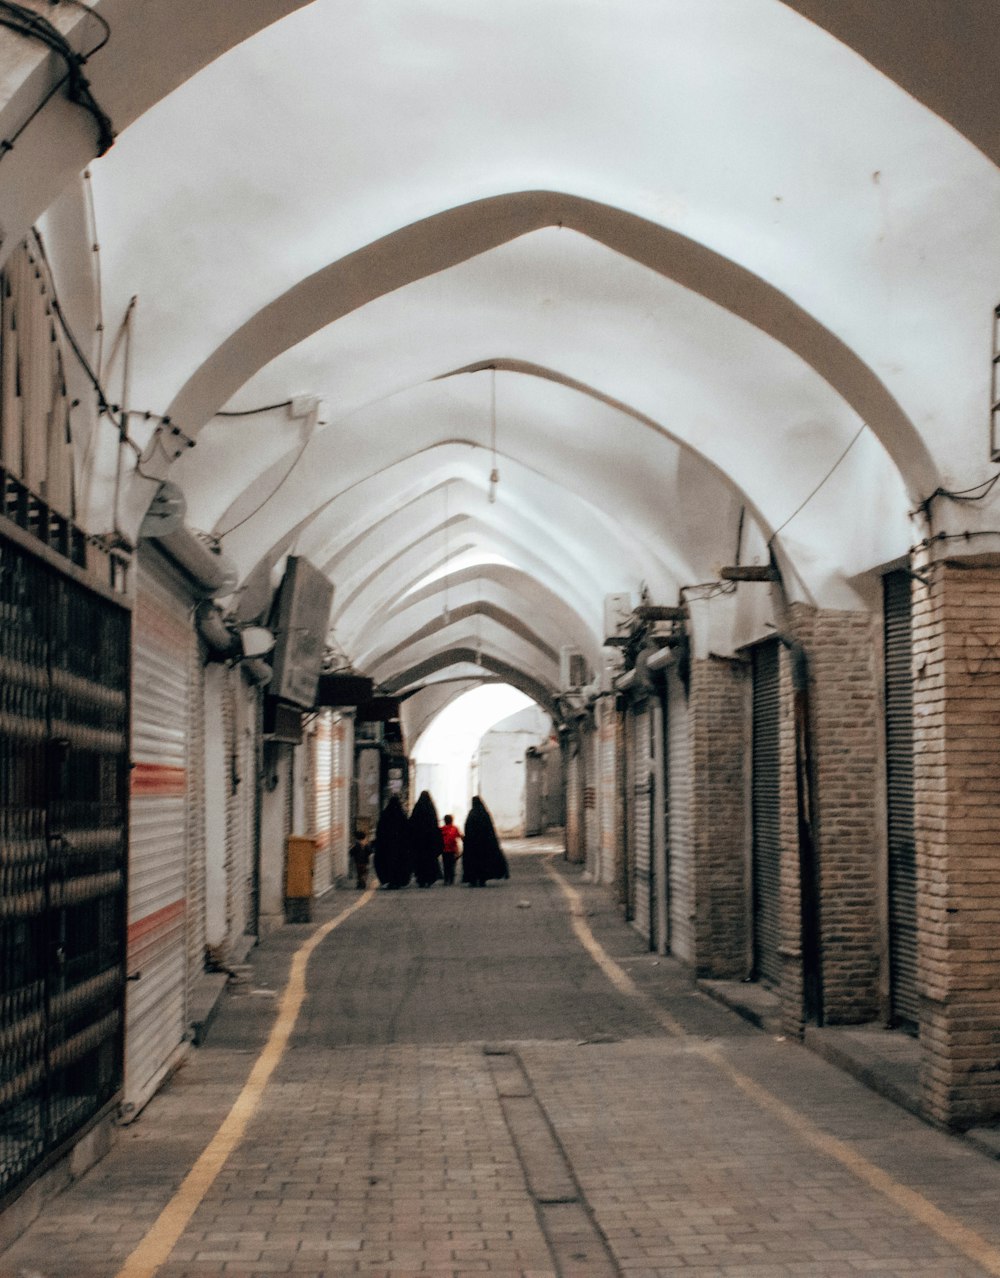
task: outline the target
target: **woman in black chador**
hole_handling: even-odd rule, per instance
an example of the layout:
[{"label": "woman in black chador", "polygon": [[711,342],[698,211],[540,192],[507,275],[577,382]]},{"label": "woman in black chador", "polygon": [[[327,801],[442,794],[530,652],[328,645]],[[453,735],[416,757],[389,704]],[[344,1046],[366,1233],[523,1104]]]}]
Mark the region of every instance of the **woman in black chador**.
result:
[{"label": "woman in black chador", "polygon": [[415,879],[420,887],[429,887],[442,878],[440,859],[443,848],[443,840],[434,803],[428,791],[424,790],[420,795],[409,818],[409,826]]},{"label": "woman in black chador", "polygon": [[505,879],[509,877],[509,869],[497,837],[491,815],[478,796],[472,799],[472,805],[465,823],[463,862],[463,882],[472,886],[484,886],[488,879]]},{"label": "woman in black chador", "polygon": [[398,796],[392,795],[379,817],[376,829],[375,851],[373,860],[375,871],[383,887],[390,888],[403,888],[409,883],[412,871],[412,861],[409,823]]}]

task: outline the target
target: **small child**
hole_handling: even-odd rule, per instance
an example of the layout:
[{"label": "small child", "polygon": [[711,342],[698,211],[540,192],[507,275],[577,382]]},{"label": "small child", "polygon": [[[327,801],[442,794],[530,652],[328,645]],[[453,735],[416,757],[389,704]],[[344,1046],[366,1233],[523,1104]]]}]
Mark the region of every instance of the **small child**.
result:
[{"label": "small child", "polygon": [[443,843],[442,864],[444,885],[453,885],[455,881],[455,870],[457,861],[461,853],[459,845],[462,839],[461,831],[454,825],[452,814],[445,814],[441,829]]},{"label": "small child", "polygon": [[371,848],[368,831],[359,828],[354,831],[355,841],[350,849],[350,856],[355,868],[356,878],[356,890],[364,890],[367,886],[368,869],[371,853]]}]

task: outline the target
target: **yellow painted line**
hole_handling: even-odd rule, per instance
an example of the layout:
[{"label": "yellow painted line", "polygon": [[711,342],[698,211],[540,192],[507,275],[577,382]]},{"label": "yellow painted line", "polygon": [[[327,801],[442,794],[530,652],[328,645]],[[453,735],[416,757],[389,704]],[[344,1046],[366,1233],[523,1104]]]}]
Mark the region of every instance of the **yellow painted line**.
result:
[{"label": "yellow painted line", "polygon": [[834,1160],[924,1226],[981,1266],[987,1273],[1000,1276],[1000,1251],[973,1230],[871,1162],[845,1142],[823,1131],[803,1115],[738,1069],[712,1044],[690,1037],[679,1023],[655,1003],[602,947],[587,923],[580,893],[547,861],[546,869],[569,902],[572,929],[584,947],[619,992],[640,1001],[646,1010],[670,1035],[685,1039],[693,1053],[699,1055],[727,1076],[735,1086],[760,1107],[783,1123],[810,1146]]},{"label": "yellow painted line", "polygon": [[271,1032],[242,1090],[212,1139],[150,1229],[117,1273],[116,1278],[151,1278],[165,1262],[230,1155],[239,1143],[260,1105],[267,1083],[284,1054],[306,993],[305,975],[309,958],[322,940],[371,899],[375,889],[369,889],[348,908],[316,930],[294,953],[288,979]]}]

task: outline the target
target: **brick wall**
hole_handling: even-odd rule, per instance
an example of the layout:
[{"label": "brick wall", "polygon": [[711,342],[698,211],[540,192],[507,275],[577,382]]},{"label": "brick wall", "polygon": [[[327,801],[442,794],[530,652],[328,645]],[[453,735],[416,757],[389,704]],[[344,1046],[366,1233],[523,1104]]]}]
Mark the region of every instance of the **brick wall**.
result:
[{"label": "brick wall", "polygon": [[747,788],[749,776],[748,728],[749,722],[749,680],[745,664],[711,658],[692,661],[688,708],[691,769],[692,852],[694,859],[695,909],[694,964],[698,975],[722,979],[739,979],[746,975],[748,964]]},{"label": "brick wall", "polygon": [[919,973],[924,1106],[929,1116],[948,1125],[964,1128],[1000,1116],[1000,827],[996,812],[1000,781],[1000,668],[1000,566],[947,560],[925,566],[930,585],[914,582],[914,677],[915,813],[918,891]]},{"label": "brick wall", "polygon": [[812,738],[816,792],[815,810],[821,889],[821,944],[824,1014],[826,1023],[857,1023],[877,1018],[880,1011],[879,861],[882,845],[882,814],[879,716],[881,712],[875,626],[869,613],[819,610],[812,617],[810,651]]}]

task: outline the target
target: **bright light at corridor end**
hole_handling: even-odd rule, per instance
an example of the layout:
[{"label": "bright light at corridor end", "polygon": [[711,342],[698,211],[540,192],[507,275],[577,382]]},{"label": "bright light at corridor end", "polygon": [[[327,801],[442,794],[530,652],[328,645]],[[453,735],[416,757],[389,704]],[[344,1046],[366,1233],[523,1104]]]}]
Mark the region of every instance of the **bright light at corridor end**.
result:
[{"label": "bright light at corridor end", "polygon": [[428,785],[440,816],[450,811],[462,822],[470,800],[470,766],[472,757],[483,735],[496,724],[532,704],[532,699],[505,683],[480,687],[463,694],[441,711],[419,738],[411,756],[420,776],[431,779]]}]

